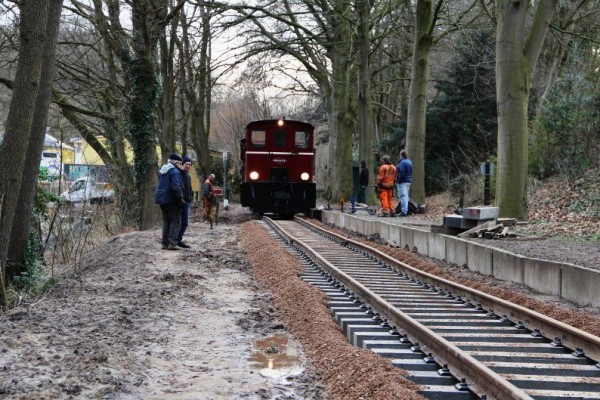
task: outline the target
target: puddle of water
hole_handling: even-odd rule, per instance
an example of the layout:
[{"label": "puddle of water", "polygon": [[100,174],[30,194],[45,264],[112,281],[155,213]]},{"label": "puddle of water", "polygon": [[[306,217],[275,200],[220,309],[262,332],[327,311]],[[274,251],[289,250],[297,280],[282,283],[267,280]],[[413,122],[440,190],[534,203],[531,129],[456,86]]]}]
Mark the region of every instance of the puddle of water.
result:
[{"label": "puddle of water", "polygon": [[301,353],[299,343],[291,339],[286,334],[275,334],[275,335],[262,339],[256,341],[253,345],[253,352],[249,359],[253,367],[259,369],[262,375],[278,379],[298,375],[303,371]]}]

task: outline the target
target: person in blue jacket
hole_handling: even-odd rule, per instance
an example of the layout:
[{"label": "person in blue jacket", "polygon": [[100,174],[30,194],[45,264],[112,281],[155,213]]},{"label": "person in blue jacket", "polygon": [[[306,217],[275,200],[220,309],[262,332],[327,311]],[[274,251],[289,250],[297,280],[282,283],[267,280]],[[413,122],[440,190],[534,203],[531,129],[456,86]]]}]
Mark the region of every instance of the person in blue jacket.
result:
[{"label": "person in blue jacket", "polygon": [[406,150],[402,149],[400,153],[401,160],[397,166],[397,185],[398,193],[400,200],[401,208],[401,212],[397,215],[401,216],[405,216],[408,214],[409,192],[410,187],[412,182],[412,162],[408,159]]},{"label": "person in blue jacket", "polygon": [[162,249],[174,250],[178,250],[178,235],[181,223],[181,208],[185,207],[185,202],[183,198],[183,193],[181,175],[178,167],[182,162],[182,158],[177,154],[171,154],[167,163],[160,168],[158,185],[155,194],[155,203],[160,205],[163,218],[162,241]]}]

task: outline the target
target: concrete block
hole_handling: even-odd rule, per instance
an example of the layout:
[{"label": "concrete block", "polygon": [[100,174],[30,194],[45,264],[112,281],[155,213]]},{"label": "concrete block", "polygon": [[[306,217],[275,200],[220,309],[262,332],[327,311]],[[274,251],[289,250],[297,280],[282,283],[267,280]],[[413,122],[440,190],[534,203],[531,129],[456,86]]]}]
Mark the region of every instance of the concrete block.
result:
[{"label": "concrete block", "polygon": [[352,228],[352,224],[356,217],[351,214],[344,214],[344,219],[345,219],[344,223],[345,227],[347,230],[351,230]]},{"label": "concrete block", "polygon": [[467,264],[469,269],[487,275],[493,275],[493,264],[492,249],[482,245],[472,242],[467,242]]},{"label": "concrete block", "polygon": [[498,218],[499,214],[499,207],[483,206],[478,206],[476,207],[469,207],[463,209],[463,216],[465,219],[476,220],[488,220]]},{"label": "concrete block", "polygon": [[434,258],[440,260],[446,260],[446,240],[444,235],[437,234],[433,233],[428,233],[429,240],[428,241],[428,247],[429,257]]},{"label": "concrete block", "polygon": [[525,257],[520,256],[516,254],[500,250],[495,249],[492,251],[493,259],[493,276],[498,279],[518,283],[524,283],[524,270],[523,261]]},{"label": "concrete block", "polygon": [[377,234],[378,236],[380,233],[379,223],[378,220],[374,219],[375,220],[370,220],[370,225],[371,235]]},{"label": "concrete block", "polygon": [[336,223],[337,214],[333,212],[330,211],[328,212],[330,217],[329,218],[329,224],[335,225]]},{"label": "concrete block", "polygon": [[342,215],[340,213],[336,212],[333,213],[334,217],[334,222],[333,222],[335,226],[341,228],[341,219]]},{"label": "concrete block", "polygon": [[373,231],[372,225],[372,221],[368,219],[364,218],[357,218],[357,219],[359,223],[357,227],[357,232],[362,234],[364,235],[368,235],[372,234],[372,229]]},{"label": "concrete block", "polygon": [[524,284],[542,293],[561,296],[561,268],[563,264],[546,260],[527,258],[523,258],[524,278]]},{"label": "concrete block", "polygon": [[462,266],[468,265],[468,253],[467,248],[468,242],[462,239],[456,237],[448,236],[444,236],[446,241],[446,261],[457,265]]},{"label": "concrete block", "polygon": [[349,230],[352,232],[357,232],[358,226],[360,222],[363,222],[361,220],[354,215],[349,215]]},{"label": "concrete block", "polygon": [[596,307],[600,307],[600,271],[590,269],[570,264],[562,264],[562,271],[561,294],[563,298],[573,301],[582,306],[586,306],[590,305]]},{"label": "concrete block", "polygon": [[467,230],[473,228],[478,225],[478,221],[469,219],[465,219],[462,215],[445,215],[443,221],[443,226],[450,228],[454,228],[463,229]]},{"label": "concrete block", "polygon": [[383,221],[379,220],[378,219],[379,230],[379,234],[382,239],[385,240],[389,241],[389,224]]},{"label": "concrete block", "polygon": [[400,238],[401,242],[400,243],[401,247],[406,249],[410,251],[413,249],[414,245],[414,238],[413,229],[403,226],[399,226],[400,230]]},{"label": "concrete block", "polygon": [[413,246],[420,255],[429,256],[429,232],[416,229],[413,229],[413,239],[414,241]]},{"label": "concrete block", "polygon": [[371,228],[371,224],[369,220],[363,218],[355,217],[356,225],[355,225],[353,230],[358,233],[365,235],[369,235],[370,233]]},{"label": "concrete block", "polygon": [[394,225],[390,225],[389,230],[390,242],[393,243],[398,246],[401,246],[401,240],[400,235],[401,237],[401,231],[400,226],[393,224]]},{"label": "concrete block", "polygon": [[338,226],[343,229],[347,229],[349,228],[349,224],[350,216],[347,214],[343,213],[339,213],[340,218],[340,222]]},{"label": "concrete block", "polygon": [[326,210],[321,210],[321,214],[322,218],[321,221],[325,224],[330,224],[332,220],[332,217],[331,212],[330,212]]}]

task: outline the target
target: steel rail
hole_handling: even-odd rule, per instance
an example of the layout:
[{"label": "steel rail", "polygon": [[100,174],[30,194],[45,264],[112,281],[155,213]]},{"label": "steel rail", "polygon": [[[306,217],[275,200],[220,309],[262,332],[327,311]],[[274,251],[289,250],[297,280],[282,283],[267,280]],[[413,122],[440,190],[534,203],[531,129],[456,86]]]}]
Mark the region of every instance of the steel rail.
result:
[{"label": "steel rail", "polygon": [[336,267],[305,243],[290,234],[286,230],[273,220],[265,217],[264,220],[277,232],[307,253],[319,266],[327,271],[350,290],[359,296],[382,314],[393,324],[400,327],[410,335],[428,346],[437,357],[445,360],[452,370],[457,371],[472,381],[477,387],[481,391],[491,398],[502,400],[515,399],[523,400],[532,399],[527,393],[496,373],[456,346],[420,323]]},{"label": "steel rail", "polygon": [[572,350],[581,349],[589,357],[597,361],[600,360],[600,338],[535,311],[483,292],[431,274],[417,269],[390,256],[378,250],[311,223],[304,219],[296,218],[300,223],[328,234],[342,241],[347,242],[373,256],[405,272],[409,270],[411,274],[432,286],[437,286],[446,291],[455,293],[468,300],[479,304],[484,308],[494,312],[499,315],[506,315],[514,321],[523,322],[526,328],[532,330],[538,329],[543,336],[560,339],[561,345]]}]

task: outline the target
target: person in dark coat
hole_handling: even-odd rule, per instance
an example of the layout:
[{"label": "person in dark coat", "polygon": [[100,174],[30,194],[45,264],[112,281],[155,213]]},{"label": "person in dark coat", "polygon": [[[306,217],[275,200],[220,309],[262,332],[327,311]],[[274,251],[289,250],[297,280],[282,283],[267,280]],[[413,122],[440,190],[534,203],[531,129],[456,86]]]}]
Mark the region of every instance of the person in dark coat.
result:
[{"label": "person in dark coat", "polygon": [[171,154],[167,163],[160,168],[158,185],[155,194],[155,203],[160,205],[163,218],[162,241],[162,248],[170,250],[178,250],[177,243],[177,236],[179,232],[181,221],[181,208],[185,207],[185,202],[183,198],[181,175],[177,166],[181,164],[182,158],[177,154]]},{"label": "person in dark coat", "polygon": [[181,223],[179,233],[177,239],[178,246],[182,248],[191,248],[187,243],[183,242],[183,236],[185,233],[189,220],[189,213],[192,201],[192,192],[191,177],[189,173],[192,166],[192,161],[188,156],[184,156],[180,171],[181,179],[182,183],[183,199],[185,201],[185,205],[181,210]]},{"label": "person in dark coat", "polygon": [[366,166],[366,162],[364,160],[360,162],[361,172],[360,170],[359,183],[360,187],[359,187],[357,199],[358,203],[366,203],[366,188],[368,187],[369,179],[369,171]]}]

